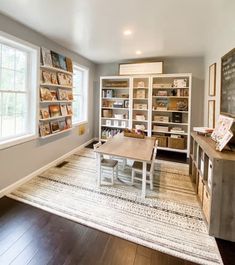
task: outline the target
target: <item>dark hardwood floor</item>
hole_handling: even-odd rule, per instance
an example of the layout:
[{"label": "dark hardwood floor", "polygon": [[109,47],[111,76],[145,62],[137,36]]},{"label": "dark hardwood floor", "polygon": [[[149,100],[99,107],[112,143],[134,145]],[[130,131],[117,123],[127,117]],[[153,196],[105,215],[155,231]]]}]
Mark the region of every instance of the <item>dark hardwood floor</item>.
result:
[{"label": "dark hardwood floor", "polygon": [[0,200],[0,264],[3,265],[11,264],[16,265],[23,265],[27,264],[34,265],[70,265],[74,264],[85,265],[192,265],[196,263],[190,262],[155,251],[125,240],[79,224],[58,216],[5,197]]},{"label": "dark hardwood floor", "polygon": [[[196,264],[178,258],[161,253],[122,239],[79,224],[58,216],[5,197],[0,200],[0,264],[3,265],[11,264],[16,265],[24,265],[28,264],[33,265],[70,265],[74,264],[89,265],[191,265]],[[235,264],[235,243],[218,240],[219,247],[222,254],[225,265],[230,265]]]}]

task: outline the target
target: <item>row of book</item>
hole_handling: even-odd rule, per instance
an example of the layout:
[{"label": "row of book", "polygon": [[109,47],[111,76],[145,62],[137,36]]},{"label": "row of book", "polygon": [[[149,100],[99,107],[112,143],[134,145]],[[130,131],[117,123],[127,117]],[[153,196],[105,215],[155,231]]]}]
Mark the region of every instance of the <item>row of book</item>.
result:
[{"label": "row of book", "polygon": [[40,93],[41,101],[49,101],[66,100],[70,101],[73,100],[73,94],[71,90],[59,89],[50,89],[46,87],[41,87],[40,89]]},{"label": "row of book", "polygon": [[101,138],[103,139],[107,139],[111,137],[112,137],[118,133],[122,132],[121,131],[120,129],[103,129],[101,133]]},{"label": "row of book", "polygon": [[72,115],[72,105],[70,104],[62,104],[58,105],[51,105],[44,107],[40,109],[40,119],[56,118],[56,117]]},{"label": "row of book", "polygon": [[72,121],[71,117],[66,117],[65,119],[57,121],[46,122],[39,125],[39,132],[41,137],[43,137],[47,136],[51,134],[57,133],[61,131],[67,130],[71,128],[72,128]]},{"label": "row of book", "polygon": [[73,83],[73,80],[71,75],[64,73],[57,73],[43,70],[42,72],[41,70],[41,82],[47,84],[60,85],[72,87]]},{"label": "row of book", "polygon": [[41,61],[42,65],[51,67],[55,67],[66,71],[73,72],[73,67],[72,60],[69,58],[50,50],[43,47],[41,47]]}]

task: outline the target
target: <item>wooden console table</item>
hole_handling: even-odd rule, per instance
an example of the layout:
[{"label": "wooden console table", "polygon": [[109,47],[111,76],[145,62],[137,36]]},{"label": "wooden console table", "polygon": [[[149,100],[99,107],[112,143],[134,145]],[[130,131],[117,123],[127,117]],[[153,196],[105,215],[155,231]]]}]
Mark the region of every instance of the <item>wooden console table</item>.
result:
[{"label": "wooden console table", "polygon": [[215,142],[211,139],[207,137],[199,135],[193,132],[191,133],[190,150],[190,163],[189,172],[196,189],[204,214],[206,221],[207,221],[209,234],[215,237],[231,241],[235,241],[235,152],[226,151],[220,152],[215,150]]}]

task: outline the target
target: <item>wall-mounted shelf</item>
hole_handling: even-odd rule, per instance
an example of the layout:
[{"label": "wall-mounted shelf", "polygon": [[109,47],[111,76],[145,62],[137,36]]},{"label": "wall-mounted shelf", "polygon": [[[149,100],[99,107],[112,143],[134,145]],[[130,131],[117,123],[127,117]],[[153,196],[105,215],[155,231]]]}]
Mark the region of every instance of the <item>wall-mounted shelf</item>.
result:
[{"label": "wall-mounted shelf", "polygon": [[[39,111],[40,115],[39,120],[39,130],[41,139],[45,139],[51,137],[55,135],[61,134],[72,130],[72,111],[73,93],[72,95],[73,83],[72,60],[64,57],[63,65],[64,69],[60,68],[51,66],[43,65],[40,66],[41,73],[39,91],[40,96],[39,107],[40,107]],[[54,59],[58,65],[58,63],[62,63],[58,57],[63,58],[63,56],[59,55],[55,53],[53,53]],[[48,57],[52,53],[47,49],[47,62],[50,61]],[[54,60],[53,61],[51,56],[51,64],[56,65]],[[55,60],[57,55],[59,60]],[[64,70],[65,69],[71,70],[72,71],[68,71]],[[46,55],[42,54],[42,58]]]}]

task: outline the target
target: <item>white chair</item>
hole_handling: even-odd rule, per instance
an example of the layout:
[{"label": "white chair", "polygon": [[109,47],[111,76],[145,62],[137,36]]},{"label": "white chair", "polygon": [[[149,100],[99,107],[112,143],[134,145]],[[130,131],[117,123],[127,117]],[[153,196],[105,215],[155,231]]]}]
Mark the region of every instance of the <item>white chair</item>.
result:
[{"label": "white chair", "polygon": [[[156,159],[157,149],[158,141],[156,141],[153,150],[151,164],[147,164],[147,170],[146,174],[148,178],[147,180],[146,178],[146,183],[149,184],[150,184],[150,189],[153,190],[153,177],[154,167]],[[142,181],[143,163],[135,161],[132,166],[132,185],[133,185],[135,180],[138,180],[142,182]],[[139,173],[140,177],[138,177],[137,178],[136,173]]]},{"label": "white chair", "polygon": [[[100,165],[101,167],[101,175],[102,173],[102,168],[106,167],[107,168],[112,168],[111,184],[113,185],[114,183],[114,173],[116,170],[116,179],[118,176],[118,162],[117,160],[109,159],[104,158],[102,154]],[[96,150],[103,144],[100,142],[99,142],[98,143],[93,145],[95,151]],[[96,155],[96,162],[98,158],[97,152]]]}]

